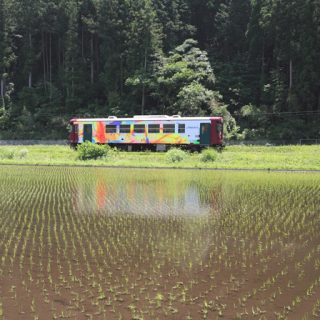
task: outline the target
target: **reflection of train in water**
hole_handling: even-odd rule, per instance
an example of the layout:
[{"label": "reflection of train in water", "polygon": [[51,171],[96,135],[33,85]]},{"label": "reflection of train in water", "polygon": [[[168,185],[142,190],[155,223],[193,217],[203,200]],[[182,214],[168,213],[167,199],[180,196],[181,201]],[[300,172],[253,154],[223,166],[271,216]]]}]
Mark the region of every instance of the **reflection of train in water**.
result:
[{"label": "reflection of train in water", "polygon": [[86,119],[75,118],[70,120],[72,130],[69,138],[71,145],[75,146],[84,142],[89,141],[93,143],[108,144],[127,150],[148,148],[158,150],[164,150],[171,145],[183,146],[192,149],[199,149],[210,146],[223,146],[223,119],[220,117],[193,117],[167,116],[135,116],[132,118],[118,118],[113,116],[108,118]]},{"label": "reflection of train in water", "polygon": [[72,196],[74,209],[81,214],[98,214],[117,215],[122,214],[134,216],[144,216],[148,217],[155,216],[164,218],[170,216],[202,216],[212,212],[212,205],[201,199],[197,185],[192,184],[183,186],[178,182],[173,184],[169,184],[165,181],[145,183],[128,179],[122,181],[113,181],[99,176],[90,181],[90,179],[83,183],[79,183],[78,187],[74,189]]}]

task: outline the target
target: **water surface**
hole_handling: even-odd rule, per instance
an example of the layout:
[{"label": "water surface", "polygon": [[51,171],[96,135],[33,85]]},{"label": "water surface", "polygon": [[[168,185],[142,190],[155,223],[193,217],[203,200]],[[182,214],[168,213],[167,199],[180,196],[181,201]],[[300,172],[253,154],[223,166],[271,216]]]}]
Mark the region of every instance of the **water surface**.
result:
[{"label": "water surface", "polygon": [[65,317],[73,319],[153,319],[192,319],[224,317],[234,319],[246,316],[246,312],[251,312],[250,316],[285,317],[294,312],[296,319],[317,314],[320,279],[320,175],[314,174],[265,173],[182,170],[162,170],[0,166],[0,306],[5,319],[23,319]]}]

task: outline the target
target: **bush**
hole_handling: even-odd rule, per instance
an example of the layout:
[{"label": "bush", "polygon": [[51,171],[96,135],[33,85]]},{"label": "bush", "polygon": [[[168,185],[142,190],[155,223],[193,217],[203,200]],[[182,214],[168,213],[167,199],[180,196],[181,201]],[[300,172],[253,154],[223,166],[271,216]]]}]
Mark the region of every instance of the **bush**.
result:
[{"label": "bush", "polygon": [[94,144],[88,141],[85,142],[78,146],[77,150],[78,154],[78,158],[81,160],[86,160],[103,158],[107,157],[109,152],[110,152],[110,148],[108,145],[104,145]]},{"label": "bush", "polygon": [[201,152],[200,160],[203,162],[213,162],[217,159],[218,155],[218,152],[214,149],[206,149]]},{"label": "bush", "polygon": [[180,162],[184,160],[187,156],[187,153],[180,149],[174,148],[172,149],[171,149],[167,152],[166,157],[167,161],[170,162],[174,163],[175,162]]},{"label": "bush", "polygon": [[27,157],[28,153],[28,150],[26,149],[22,149],[18,151],[16,155],[19,159],[23,159]]},{"label": "bush", "polygon": [[0,159],[13,159],[15,155],[15,154],[14,150],[10,149],[3,149],[5,150],[0,150]]}]

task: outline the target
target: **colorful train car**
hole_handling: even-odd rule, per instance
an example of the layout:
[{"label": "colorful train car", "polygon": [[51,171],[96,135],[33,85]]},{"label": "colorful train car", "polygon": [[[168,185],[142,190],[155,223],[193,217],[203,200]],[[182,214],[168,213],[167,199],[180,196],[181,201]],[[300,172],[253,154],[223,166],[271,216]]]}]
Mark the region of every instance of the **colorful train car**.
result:
[{"label": "colorful train car", "polygon": [[223,145],[223,119],[220,117],[191,117],[169,116],[153,116],[135,116],[132,118],[119,118],[112,116],[105,118],[94,118],[90,119],[76,118],[70,119],[72,130],[69,138],[71,146],[75,146],[89,140],[91,143],[108,144],[122,149],[131,150],[149,149],[164,150],[173,145],[196,150],[206,147],[213,146],[219,147]]}]

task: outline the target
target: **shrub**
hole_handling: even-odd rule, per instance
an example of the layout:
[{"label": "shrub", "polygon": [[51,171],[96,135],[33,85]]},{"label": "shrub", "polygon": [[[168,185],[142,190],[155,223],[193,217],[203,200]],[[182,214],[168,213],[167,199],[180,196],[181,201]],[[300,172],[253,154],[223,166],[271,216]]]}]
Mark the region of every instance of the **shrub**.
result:
[{"label": "shrub", "polygon": [[217,159],[218,153],[215,149],[206,149],[201,152],[200,160],[203,162],[213,162]]},{"label": "shrub", "polygon": [[15,155],[15,154],[14,150],[10,149],[3,149],[5,150],[0,150],[0,159],[13,159]]},{"label": "shrub", "polygon": [[109,152],[110,152],[110,148],[108,145],[104,145],[94,144],[88,141],[85,142],[78,146],[77,150],[78,154],[78,158],[81,160],[86,160],[103,158],[107,157]]},{"label": "shrub", "polygon": [[173,148],[169,150],[166,155],[166,159],[168,162],[172,162],[172,163],[176,162],[180,162],[184,160],[187,156],[187,153],[181,149]]},{"label": "shrub", "polygon": [[28,150],[26,149],[22,149],[18,151],[16,155],[19,159],[23,159],[27,157],[28,153]]}]

